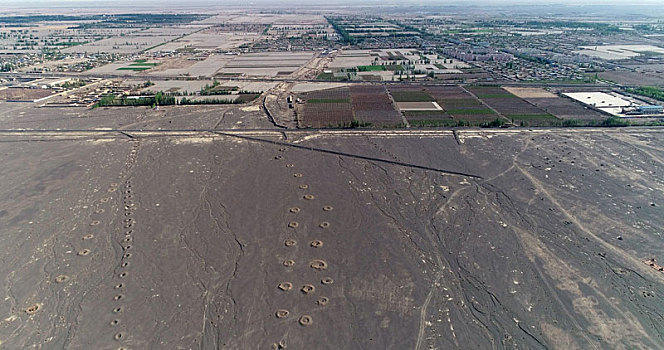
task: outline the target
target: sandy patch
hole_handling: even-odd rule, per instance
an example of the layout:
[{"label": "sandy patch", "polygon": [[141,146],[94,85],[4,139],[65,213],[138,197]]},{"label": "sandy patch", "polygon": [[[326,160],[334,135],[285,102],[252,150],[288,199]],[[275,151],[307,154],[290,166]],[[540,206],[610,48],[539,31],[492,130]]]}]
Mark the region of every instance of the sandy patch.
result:
[{"label": "sandy patch", "polygon": [[540,88],[531,88],[509,87],[503,87],[503,89],[513,94],[518,97],[523,98],[554,98],[558,96],[550,92]]},{"label": "sandy patch", "polygon": [[397,102],[399,109],[405,111],[429,111],[444,110],[435,102]]},{"label": "sandy patch", "polygon": [[177,145],[186,144],[205,144],[213,142],[216,137],[212,136],[207,136],[209,137],[190,137],[178,138],[172,141]]}]

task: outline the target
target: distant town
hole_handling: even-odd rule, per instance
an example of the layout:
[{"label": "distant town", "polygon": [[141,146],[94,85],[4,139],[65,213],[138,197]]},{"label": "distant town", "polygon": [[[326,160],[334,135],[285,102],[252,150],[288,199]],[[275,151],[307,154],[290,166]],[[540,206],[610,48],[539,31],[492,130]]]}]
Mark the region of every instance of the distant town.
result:
[{"label": "distant town", "polygon": [[[497,18],[485,13],[469,19],[462,15],[412,14],[351,13],[339,9],[322,14],[314,10],[235,13],[41,15],[0,15],[0,114],[5,103],[26,108],[86,108],[124,106],[258,104],[276,125],[299,128],[352,127],[512,126],[656,125],[664,118],[664,25],[656,18],[613,20],[581,19],[574,16]],[[386,99],[380,117],[364,111],[368,101]]]}]

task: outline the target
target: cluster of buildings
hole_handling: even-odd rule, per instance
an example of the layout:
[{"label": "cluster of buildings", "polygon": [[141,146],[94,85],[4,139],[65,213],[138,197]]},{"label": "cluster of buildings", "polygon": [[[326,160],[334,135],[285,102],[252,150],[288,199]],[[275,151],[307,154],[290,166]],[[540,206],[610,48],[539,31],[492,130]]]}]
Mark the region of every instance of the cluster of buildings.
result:
[{"label": "cluster of buildings", "polygon": [[507,62],[512,60],[515,58],[512,54],[493,51],[486,49],[479,49],[471,48],[467,49],[453,48],[445,48],[441,50],[443,54],[453,58],[468,62],[485,62],[489,61],[498,62]]},{"label": "cluster of buildings", "polygon": [[628,118],[643,117],[664,117],[664,107],[660,105],[650,105],[631,97],[615,92],[571,92],[562,94],[593,108],[618,117]]}]

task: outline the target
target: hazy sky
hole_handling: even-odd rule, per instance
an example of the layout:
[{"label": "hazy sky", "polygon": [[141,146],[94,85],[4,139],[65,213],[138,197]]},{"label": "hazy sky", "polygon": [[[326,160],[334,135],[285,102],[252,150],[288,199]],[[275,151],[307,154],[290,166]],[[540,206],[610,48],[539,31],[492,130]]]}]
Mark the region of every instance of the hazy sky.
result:
[{"label": "hazy sky", "polygon": [[[444,5],[449,4],[459,5],[463,4],[472,5],[476,5],[480,3],[499,4],[529,4],[533,5],[556,4],[584,5],[589,4],[617,4],[622,5],[639,4],[656,5],[663,6],[663,0],[580,0],[475,0],[471,1],[455,0],[401,0],[397,2],[402,4],[409,3],[421,5]],[[306,3],[314,5],[327,5],[341,3],[346,4],[361,5],[369,3],[374,4],[384,3],[386,1],[376,0],[364,0],[360,2],[356,0],[259,0],[251,0],[243,2],[223,0],[196,0],[192,1],[177,1],[183,8],[186,4],[199,5],[203,4],[222,5],[229,5],[236,6],[240,4],[272,4],[277,3],[281,4]],[[157,2],[146,0],[136,0],[132,1],[124,0],[19,0],[0,0],[0,5],[27,5],[31,6],[46,5],[73,5],[77,6],[84,5],[92,5],[104,3],[110,4],[119,3],[131,3],[142,6],[153,5]]]},{"label": "hazy sky", "polygon": [[[393,9],[397,8],[415,6],[419,7],[428,6],[443,8],[447,6],[468,6],[475,9],[490,8],[504,6],[507,11],[509,5],[515,5],[508,10],[529,13],[545,11],[588,11],[589,15],[601,13],[602,16],[612,15],[621,16],[628,14],[652,17],[664,16],[664,0],[360,0],[246,0],[242,1],[232,0],[77,0],[0,0],[0,13],[12,15],[23,14],[47,13],[56,14],[99,13],[100,10],[112,9],[112,13],[145,12],[157,9],[161,12],[176,12],[181,11],[206,13],[220,11],[224,9],[265,8],[307,9],[311,5],[318,7],[327,8],[338,5],[357,7],[371,7],[375,9],[385,6]],[[548,9],[545,5],[559,5]]]}]

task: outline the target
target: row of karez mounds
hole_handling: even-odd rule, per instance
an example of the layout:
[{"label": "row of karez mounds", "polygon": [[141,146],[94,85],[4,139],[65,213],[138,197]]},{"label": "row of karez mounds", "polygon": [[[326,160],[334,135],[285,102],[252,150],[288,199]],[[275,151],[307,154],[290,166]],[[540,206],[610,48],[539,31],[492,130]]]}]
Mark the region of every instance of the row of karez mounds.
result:
[{"label": "row of karez mounds", "polygon": [[[296,238],[298,231],[302,226],[297,219],[301,218],[306,214],[317,214],[316,212],[306,213],[312,207],[308,202],[316,201],[316,195],[309,193],[310,187],[305,183],[296,184],[302,206],[295,205],[287,209],[292,219],[285,223],[285,228],[291,237],[284,240],[283,245],[290,250],[289,257],[282,262],[283,267],[287,269],[295,266],[301,259],[296,256],[297,250],[291,249],[301,244]],[[295,286],[291,281],[283,281],[276,286],[277,291],[281,293],[291,293],[296,292],[298,296],[319,294],[328,286],[334,283],[333,278],[323,275],[329,266],[326,260],[322,258],[316,258],[306,261],[308,267],[321,273],[320,280],[312,281]],[[308,228],[308,232],[302,234],[306,236],[306,248],[315,250],[322,253],[325,248],[324,240],[319,236],[332,226],[329,221],[320,221],[317,228]],[[296,316],[297,323],[304,327],[312,325],[314,321],[313,316],[306,314]],[[274,312],[277,319],[287,319],[293,317],[288,309],[279,309]],[[319,306],[327,306],[331,300],[327,297],[320,295],[314,303]],[[286,348],[285,340],[281,341],[272,344],[273,349],[282,349]],[[332,212],[334,208],[330,205],[326,205],[320,208],[320,213]],[[296,172],[291,175],[297,179],[303,178],[304,174]],[[285,160],[281,154],[273,157],[277,160]],[[286,168],[295,168],[295,164],[287,163]],[[316,233],[310,232],[314,230],[318,231]],[[281,152],[286,152],[282,147]],[[293,297],[298,297],[294,293]]]}]

